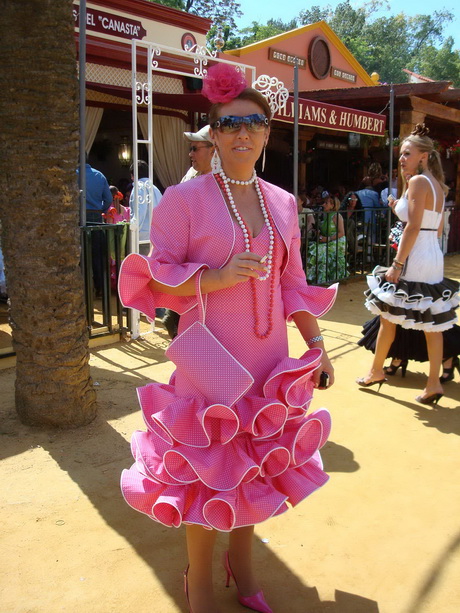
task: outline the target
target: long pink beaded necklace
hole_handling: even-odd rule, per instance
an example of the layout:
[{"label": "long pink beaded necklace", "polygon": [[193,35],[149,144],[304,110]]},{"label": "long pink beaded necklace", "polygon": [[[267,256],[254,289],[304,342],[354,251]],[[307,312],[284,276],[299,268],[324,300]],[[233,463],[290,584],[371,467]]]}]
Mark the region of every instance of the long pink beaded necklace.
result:
[{"label": "long pink beaded necklace", "polygon": [[[214,175],[221,189],[226,196],[231,209],[236,219],[242,230],[245,244],[245,251],[248,252],[252,251],[252,246],[251,235],[245,222],[238,210],[228,183],[237,183],[243,185],[247,185],[254,183],[263,215],[265,223],[269,232],[269,248],[267,256],[267,271],[265,275],[258,278],[259,279],[250,278],[254,319],[254,332],[257,338],[262,340],[267,338],[270,334],[273,328],[273,315],[275,288],[275,275],[272,270],[274,261],[276,261],[276,248],[275,233],[274,229],[275,225],[269,209],[266,205],[265,198],[258,181],[255,172],[248,181],[236,181],[227,177],[223,171],[219,171],[221,172]],[[265,332],[260,332],[260,326],[258,302],[256,284],[257,280],[262,281],[266,280],[270,277],[268,320],[267,328]]]}]

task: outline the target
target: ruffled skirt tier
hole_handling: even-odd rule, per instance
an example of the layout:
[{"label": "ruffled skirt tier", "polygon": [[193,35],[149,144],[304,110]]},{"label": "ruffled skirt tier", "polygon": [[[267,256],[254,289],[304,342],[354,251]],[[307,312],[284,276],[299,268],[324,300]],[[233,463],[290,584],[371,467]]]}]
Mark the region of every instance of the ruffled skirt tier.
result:
[{"label": "ruffled skirt tier", "polygon": [[131,448],[135,463],[122,473],[121,484],[124,497],[129,505],[164,525],[178,527],[182,524],[197,524],[209,529],[224,531],[261,522],[288,509],[287,502],[294,506],[329,480],[323,469],[319,450],[327,440],[331,425],[329,413],[323,408],[307,415],[313,392],[312,374],[320,366],[321,350],[312,349],[299,359],[285,358],[268,376],[261,396],[246,395],[231,406],[209,403],[204,396],[177,396],[173,384],[150,384],[138,390],[140,405],[148,430],[135,432],[132,438]]},{"label": "ruffled skirt tier", "polygon": [[367,277],[369,289],[365,293],[366,297],[365,306],[373,313],[382,317],[407,329],[420,330],[430,332],[441,332],[450,328],[457,322],[457,316],[455,312],[460,303],[459,282],[444,277],[439,283],[430,284],[419,281],[408,281],[401,278],[397,284],[389,282],[384,278],[387,268],[376,267],[371,275]]},{"label": "ruffled skirt tier", "polygon": [[[428,361],[427,345],[424,333],[418,330],[405,329],[401,326],[397,326],[396,331],[395,338],[386,357],[391,358],[424,362]],[[443,332],[443,361],[460,355],[460,327],[455,325]],[[380,318],[377,316],[365,323],[362,329],[362,337],[357,344],[374,353],[376,345],[378,333],[380,328]]]}]

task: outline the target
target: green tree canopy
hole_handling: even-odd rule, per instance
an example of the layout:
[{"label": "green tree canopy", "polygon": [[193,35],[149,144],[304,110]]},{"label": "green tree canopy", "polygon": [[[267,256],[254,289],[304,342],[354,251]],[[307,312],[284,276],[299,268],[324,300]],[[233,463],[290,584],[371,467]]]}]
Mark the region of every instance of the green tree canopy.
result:
[{"label": "green tree canopy", "polygon": [[[436,43],[442,42],[442,33],[445,26],[453,18],[452,14],[446,11],[436,11],[431,15],[418,15],[414,17],[409,17],[403,13],[392,16],[379,18],[367,24],[363,29],[362,38],[365,43],[364,53],[351,49],[365,69],[369,72],[377,71],[382,81],[400,83],[405,80],[403,70],[405,68],[420,70],[420,62],[425,50],[429,47],[435,47]],[[447,78],[458,83],[460,79],[460,72],[454,70]],[[442,78],[436,74],[434,78]]]},{"label": "green tree canopy", "polygon": [[[288,22],[284,22],[279,19],[269,19],[266,24],[261,24],[255,21],[253,21],[251,26],[244,28],[233,34],[233,29],[227,25],[223,27],[223,36],[225,43],[225,49],[232,49],[242,47],[293,29],[299,27],[295,18]],[[208,40],[211,45],[216,33],[217,29],[214,25],[210,31],[208,36]]]},{"label": "green tree canopy", "polygon": [[278,19],[269,19],[265,25],[254,21],[251,25],[236,32],[229,26],[225,31],[226,49],[241,47],[298,27],[323,20],[328,24],[368,73],[377,72],[380,76],[381,81],[398,83],[406,80],[403,69],[408,68],[434,79],[451,80],[456,85],[460,85],[460,51],[454,49],[453,39],[449,38],[444,41],[443,35],[446,25],[453,20],[453,14],[446,10],[436,11],[428,15],[421,14],[411,17],[402,12],[394,15],[389,14],[382,17],[375,17],[376,12],[383,7],[389,8],[386,0],[373,0],[358,6],[352,5],[350,0],[346,0],[332,9],[330,5],[321,6],[314,5],[301,11],[298,17],[286,22]]},{"label": "green tree canopy", "polygon": [[150,0],[160,4],[188,12],[211,19],[216,23],[226,24],[236,29],[235,18],[242,16],[240,3],[233,0]]},{"label": "green tree canopy", "polygon": [[427,45],[421,51],[418,57],[418,61],[411,66],[411,69],[417,72],[435,80],[453,80],[455,85],[460,87],[460,55],[459,51],[453,49],[454,41],[452,37],[448,37],[440,49],[435,48],[433,45]]}]

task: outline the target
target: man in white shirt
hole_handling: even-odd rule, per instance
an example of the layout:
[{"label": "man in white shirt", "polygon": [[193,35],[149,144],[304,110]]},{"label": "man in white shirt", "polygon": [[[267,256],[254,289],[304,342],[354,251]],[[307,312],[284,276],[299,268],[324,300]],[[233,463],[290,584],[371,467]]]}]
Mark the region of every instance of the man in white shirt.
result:
[{"label": "man in white shirt", "polygon": [[[148,164],[142,160],[138,160],[138,198],[137,202],[138,206],[139,244],[139,253],[142,255],[148,255],[151,247],[150,242],[150,228],[152,212],[153,208],[157,206],[162,196],[160,191],[149,179]],[[131,211],[131,223],[136,223],[134,208],[135,189],[134,186],[130,196],[129,204]],[[132,180],[134,181],[134,165],[130,167]]]},{"label": "man in white shirt", "polygon": [[389,187],[384,188],[380,194],[381,205],[386,206],[389,204],[388,199],[389,195],[393,195],[394,198],[397,198],[397,185],[398,169],[394,168],[392,171],[392,176]]},{"label": "man in white shirt", "polygon": [[190,169],[182,179],[181,183],[201,175],[211,173],[211,162],[214,151],[214,146],[210,134],[210,126],[206,125],[197,132],[184,132],[184,139],[190,143],[190,150],[189,155],[192,164]]},{"label": "man in white shirt", "polygon": [[[210,126],[206,125],[197,132],[184,132],[184,139],[190,143],[190,150],[189,155],[192,164],[186,175],[182,178],[181,183],[185,182],[201,175],[211,173],[211,162],[214,151],[214,146],[210,134]],[[176,312],[166,309],[165,315],[162,321],[172,339],[177,335],[179,316]]]}]

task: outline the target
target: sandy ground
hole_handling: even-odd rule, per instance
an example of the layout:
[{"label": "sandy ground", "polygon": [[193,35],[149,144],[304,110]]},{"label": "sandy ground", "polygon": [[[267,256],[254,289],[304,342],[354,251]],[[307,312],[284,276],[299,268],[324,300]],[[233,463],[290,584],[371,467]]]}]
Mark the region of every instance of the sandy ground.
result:
[{"label": "sandy ground", "polygon": [[[393,377],[380,391],[358,389],[353,379],[366,371],[371,355],[355,345],[367,315],[362,303],[363,281],[342,284],[338,302],[320,323],[337,370],[337,384],[328,392],[317,392],[312,407],[328,406],[333,416],[333,432],[323,454],[330,482],[297,508],[256,527],[255,562],[267,599],[276,613],[457,613],[460,609],[460,487],[460,377],[445,386],[445,395],[438,406],[421,406],[413,398],[423,386],[426,366],[411,362],[406,378]],[[111,612],[168,613],[187,611],[180,573],[186,564],[184,529],[168,529],[133,511],[122,499],[119,489],[119,472],[131,464],[129,441],[131,431],[143,427],[134,389],[152,380],[166,381],[173,368],[163,357],[168,338],[162,329],[143,340],[102,347],[92,351],[92,374],[98,386],[99,417],[90,425],[75,431],[38,430],[23,426],[16,417],[13,397],[14,369],[0,371],[1,423],[1,500],[0,611],[4,613]],[[216,588],[224,613],[243,611],[236,601],[234,589],[225,590],[223,570],[217,565],[217,557],[225,548],[226,535],[221,535],[216,554]],[[447,274],[460,280],[460,257],[447,259]],[[303,346],[294,328],[289,329],[293,356],[303,354]]]}]

